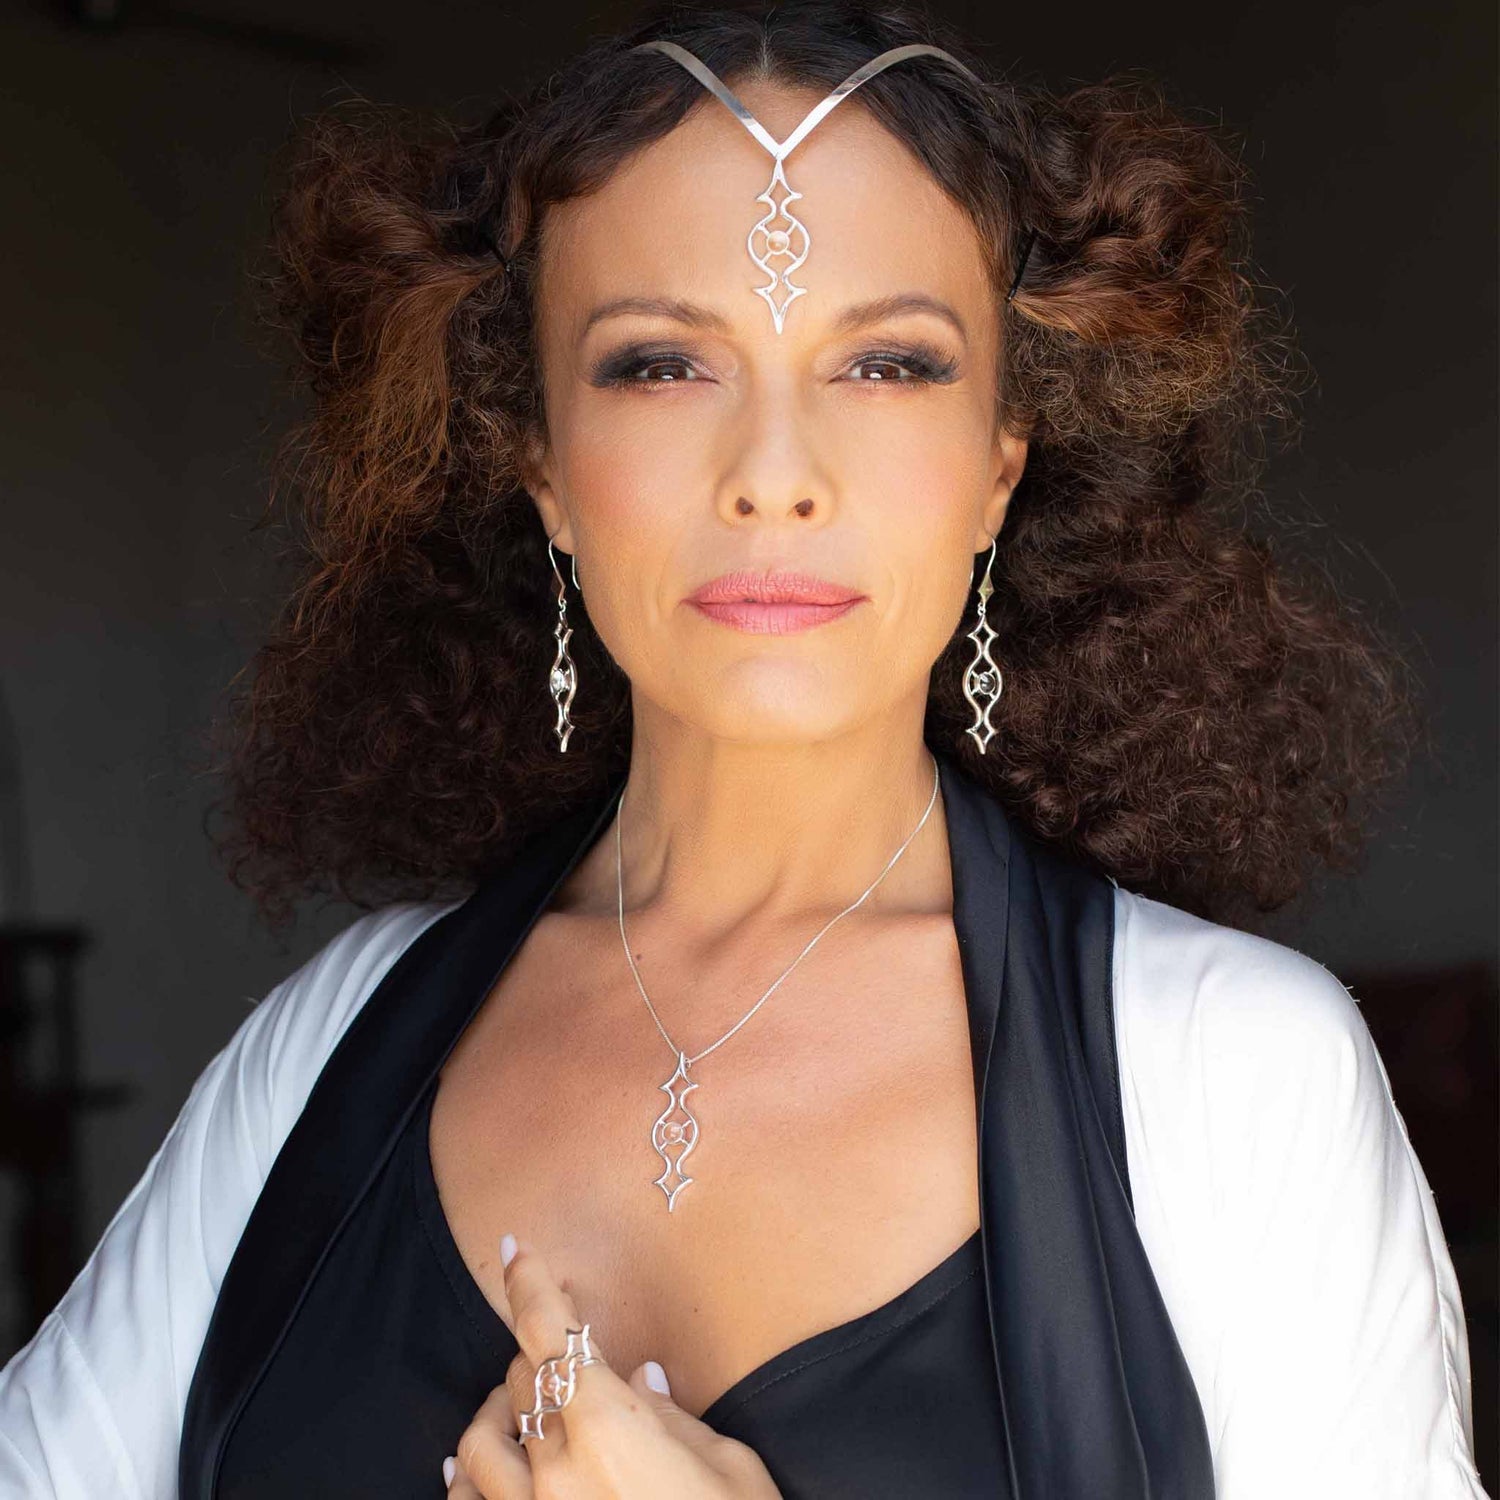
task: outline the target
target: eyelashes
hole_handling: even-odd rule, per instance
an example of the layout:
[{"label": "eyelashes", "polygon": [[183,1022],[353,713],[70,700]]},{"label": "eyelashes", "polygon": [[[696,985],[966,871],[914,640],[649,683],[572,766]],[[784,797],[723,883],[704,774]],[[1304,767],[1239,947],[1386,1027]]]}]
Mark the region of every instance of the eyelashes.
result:
[{"label": "eyelashes", "polygon": [[[659,387],[694,383],[702,378],[692,373],[692,361],[679,351],[665,347],[653,347],[636,344],[603,357],[590,369],[589,380],[596,387],[651,391]],[[854,384],[919,388],[953,381],[959,361],[930,345],[912,342],[869,351],[857,356],[847,368],[856,369],[869,365],[893,367],[906,372],[854,378]],[[663,368],[682,372],[653,378],[647,372]]]}]

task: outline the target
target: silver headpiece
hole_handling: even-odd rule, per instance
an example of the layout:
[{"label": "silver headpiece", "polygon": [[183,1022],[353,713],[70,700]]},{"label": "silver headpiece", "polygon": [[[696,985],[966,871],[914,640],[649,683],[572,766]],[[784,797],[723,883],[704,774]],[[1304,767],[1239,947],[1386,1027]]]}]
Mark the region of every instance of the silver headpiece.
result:
[{"label": "silver headpiece", "polygon": [[[634,51],[656,50],[672,57],[717,96],[773,158],[774,168],[769,186],[756,200],[767,205],[767,212],[752,228],[746,242],[753,263],[771,279],[754,290],[770,307],[777,333],[781,334],[787,308],[808,289],[794,284],[790,278],[807,258],[811,240],[806,228],[786,206],[803,195],[790,188],[784,173],[784,159],[844,97],[887,67],[914,56],[930,55],[946,59],[977,83],[981,81],[964,63],[942,48],[923,44],[902,45],[880,54],[857,69],[805,116],[784,141],[778,142],[711,70],[685,48],[670,41],[656,40],[635,46]],[[789,261],[778,272],[769,264],[773,258]]]}]

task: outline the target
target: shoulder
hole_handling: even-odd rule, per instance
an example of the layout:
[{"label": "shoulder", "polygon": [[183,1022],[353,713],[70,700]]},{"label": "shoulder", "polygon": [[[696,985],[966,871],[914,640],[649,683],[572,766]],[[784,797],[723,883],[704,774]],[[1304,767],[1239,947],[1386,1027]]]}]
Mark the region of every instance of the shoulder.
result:
[{"label": "shoulder", "polygon": [[1345,985],[1320,962],[1284,944],[1195,916],[1152,899],[1116,888],[1113,1003],[1132,1189],[1150,1217],[1152,1199],[1180,1223],[1222,1218],[1260,1195],[1319,1191],[1317,1164],[1330,1162],[1329,1148],[1364,1145],[1386,1149],[1399,1127],[1382,1062],[1356,1000]]},{"label": "shoulder", "polygon": [[1322,963],[1288,945],[1202,918],[1118,887],[1115,893],[1114,1010],[1123,1077],[1134,1088],[1138,1121],[1165,1111],[1181,1123],[1196,1115],[1206,1142],[1230,1151],[1251,1132],[1263,1150],[1279,1138],[1352,1127],[1362,1115],[1384,1123],[1391,1102],[1384,1069],[1357,1000],[1346,985]]},{"label": "shoulder", "polygon": [[1195,1036],[1205,1047],[1220,1042],[1284,1054],[1287,1047],[1342,1050],[1369,1035],[1356,1001],[1348,989],[1325,965],[1293,948],[1261,936],[1216,923],[1119,887],[1114,892],[1116,927],[1114,958],[1117,1015],[1132,1031],[1148,1035],[1157,1029]]},{"label": "shoulder", "polygon": [[1323,964],[1288,945],[1199,917],[1117,887],[1113,1001],[1130,1172],[1180,1196],[1190,1186],[1212,1189],[1205,1203],[1222,1217],[1241,1204],[1255,1213],[1324,1195],[1333,1171],[1378,1170],[1411,1150],[1382,1059],[1351,989]]},{"label": "shoulder", "polygon": [[1467,1340],[1459,1289],[1432,1194],[1391,1091],[1385,1068],[1354,995],[1327,967],[1285,944],[1211,922],[1117,887],[1114,1004],[1128,1164],[1137,1228],[1199,1391],[1214,1447],[1219,1494],[1230,1500],[1270,1493],[1378,1500],[1421,1493],[1471,1499],[1482,1494],[1474,1471]]},{"label": "shoulder", "polygon": [[407,948],[453,905],[432,902],[393,904],[351,922],[256,1004],[198,1076],[170,1129],[71,1286],[25,1347],[0,1372],[0,1493],[71,1500],[107,1494],[141,1498],[175,1493],[176,1454],[188,1389],[225,1270],[277,1154],[328,1058],[380,981]]},{"label": "shoulder", "polygon": [[351,922],[256,1004],[255,1010],[229,1043],[251,1053],[267,1081],[268,1127],[278,1142],[291,1128],[326,1061],[376,988],[398,959],[428,928],[454,908],[457,902],[415,901],[386,905]]}]

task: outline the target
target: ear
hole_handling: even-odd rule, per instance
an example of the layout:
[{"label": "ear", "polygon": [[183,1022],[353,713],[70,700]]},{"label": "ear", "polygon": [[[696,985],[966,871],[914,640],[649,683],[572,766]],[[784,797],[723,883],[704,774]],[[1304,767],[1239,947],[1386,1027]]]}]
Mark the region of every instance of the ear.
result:
[{"label": "ear", "polygon": [[991,471],[995,476],[992,490],[985,503],[981,517],[981,529],[976,534],[973,550],[977,552],[988,548],[1001,531],[1011,496],[1024,471],[1029,445],[1027,439],[1010,434],[1002,429],[998,435],[994,446]]},{"label": "ear", "polygon": [[540,434],[532,433],[525,442],[523,456],[523,484],[536,506],[544,532],[552,541],[555,550],[571,554],[577,550],[569,516],[557,493],[553,478],[553,462],[550,448]]}]

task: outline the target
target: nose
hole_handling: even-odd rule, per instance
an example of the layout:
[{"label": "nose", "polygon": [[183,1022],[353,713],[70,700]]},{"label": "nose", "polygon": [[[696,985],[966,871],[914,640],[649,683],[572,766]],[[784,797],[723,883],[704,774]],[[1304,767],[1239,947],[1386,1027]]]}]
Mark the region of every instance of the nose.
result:
[{"label": "nose", "polygon": [[743,526],[756,517],[762,522],[827,523],[833,512],[833,483],[819,456],[810,422],[785,384],[778,389],[762,387],[746,398],[728,435],[729,455],[720,477],[717,504],[728,524]]},{"label": "nose", "polygon": [[[810,497],[802,497],[788,509],[791,514],[803,517],[811,516],[814,509],[814,500]],[[746,496],[740,495],[735,498],[735,513],[741,516],[747,516],[755,514],[758,508],[755,503]]]}]

